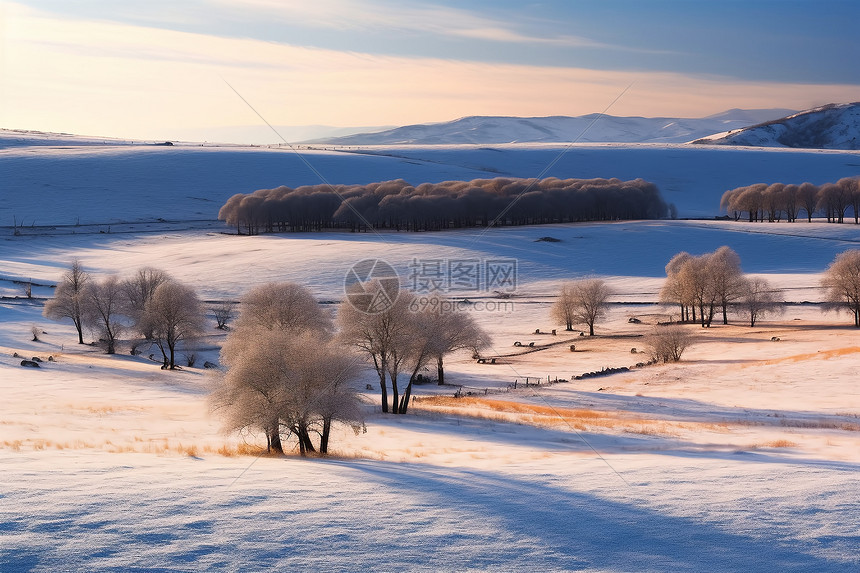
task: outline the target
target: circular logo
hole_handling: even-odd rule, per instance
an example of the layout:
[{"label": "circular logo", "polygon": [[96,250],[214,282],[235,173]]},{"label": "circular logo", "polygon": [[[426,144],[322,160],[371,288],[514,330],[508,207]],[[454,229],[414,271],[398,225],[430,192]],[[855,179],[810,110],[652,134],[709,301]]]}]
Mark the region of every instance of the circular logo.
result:
[{"label": "circular logo", "polygon": [[400,288],[400,280],[394,268],[386,262],[380,259],[364,259],[354,264],[348,271],[344,280],[344,291],[349,302],[353,307],[362,312],[373,314],[384,312],[396,302]]}]

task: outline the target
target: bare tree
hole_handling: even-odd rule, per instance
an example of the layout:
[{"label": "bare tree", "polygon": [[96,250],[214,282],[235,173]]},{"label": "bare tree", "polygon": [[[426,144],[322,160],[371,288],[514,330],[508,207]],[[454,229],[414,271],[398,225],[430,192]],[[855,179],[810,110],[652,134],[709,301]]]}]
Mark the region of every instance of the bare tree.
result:
[{"label": "bare tree", "polygon": [[126,327],[122,320],[124,306],[122,284],[116,276],[108,276],[102,280],[93,282],[88,288],[84,289],[84,324],[96,333],[100,341],[104,343],[107,354],[114,354],[116,350],[116,342],[123,331]]},{"label": "bare tree", "polygon": [[216,320],[217,328],[223,330],[228,329],[227,324],[234,316],[236,303],[232,301],[222,301],[214,304],[212,307],[212,311]]},{"label": "bare tree", "polygon": [[822,286],[826,291],[826,298],[829,308],[846,308],[854,315],[854,326],[860,327],[860,249],[852,249],[839,254],[829,266],[822,277]]},{"label": "bare tree", "polygon": [[259,328],[297,332],[311,330],[330,333],[332,329],[332,319],[320,306],[308,289],[295,283],[284,282],[280,283],[269,283],[252,288],[241,300],[241,311],[235,325],[236,329]]},{"label": "bare tree", "polygon": [[808,222],[812,223],[812,218],[815,214],[818,202],[818,188],[810,182],[804,182],[798,187],[797,196],[797,200],[801,209],[805,210],[807,214]]},{"label": "bare tree", "polygon": [[851,206],[853,212],[855,224],[860,224],[860,178],[856,177],[847,177],[839,180],[837,183],[845,192],[848,204]]},{"label": "bare tree", "polygon": [[782,305],[783,295],[781,290],[773,288],[767,280],[756,277],[744,279],[741,284],[741,294],[737,306],[739,313],[748,319],[750,327],[754,327],[758,320],[768,314],[779,313],[785,309]]},{"label": "bare tree", "polygon": [[266,433],[268,451],[283,454],[282,432],[296,436],[301,456],[317,450],[311,438],[312,433],[319,434],[319,453],[327,453],[332,423],[338,420],[356,426],[361,423],[361,409],[357,396],[348,384],[356,377],[356,359],[318,333],[308,332],[297,333],[278,329],[232,331],[222,349],[221,360],[227,369],[210,398],[211,407],[224,415],[226,430],[260,429]]},{"label": "bare tree", "polygon": [[90,284],[90,276],[83,268],[78,260],[74,260],[71,266],[63,275],[57,286],[53,297],[46,302],[43,312],[44,316],[53,320],[60,320],[67,318],[72,320],[77,331],[79,344],[83,344],[83,334],[85,303],[85,292]]},{"label": "bare tree", "polygon": [[684,351],[695,342],[692,334],[681,326],[676,324],[669,325],[660,325],[656,326],[648,338],[647,343],[650,349],[652,360],[665,363],[670,362],[679,362]]},{"label": "bare tree", "polygon": [[819,188],[818,195],[818,202],[817,207],[824,210],[828,222],[843,223],[845,213],[850,203],[850,192],[848,186],[831,183],[826,183]]},{"label": "bare tree", "polygon": [[574,302],[573,290],[571,284],[563,284],[557,297],[550,309],[550,316],[553,321],[564,324],[566,331],[572,331],[576,318],[576,310]]},{"label": "bare tree", "polygon": [[441,304],[437,310],[431,311],[431,322],[434,323],[433,328],[438,343],[436,356],[437,368],[437,381],[439,385],[444,384],[444,365],[443,361],[445,355],[463,349],[468,349],[476,353],[490,345],[490,337],[476,322],[469,313],[452,311],[448,312],[442,309],[454,307],[450,305]]},{"label": "bare tree", "polygon": [[775,183],[770,185],[762,192],[763,206],[767,214],[768,222],[779,222],[784,208],[784,191],[785,185],[781,183]]},{"label": "bare tree", "polygon": [[[416,332],[414,313],[409,309],[415,297],[402,291],[392,305],[380,312],[372,313],[364,312],[354,307],[346,300],[339,307],[337,321],[340,339],[344,343],[354,347],[371,361],[379,379],[382,412],[400,413],[399,374],[415,362],[416,348],[422,346],[414,340]],[[389,380],[391,388],[391,408],[389,404]]]},{"label": "bare tree", "polygon": [[150,337],[160,349],[163,357],[163,369],[175,369],[175,351],[179,342],[193,340],[202,333],[204,326],[204,316],[201,303],[193,289],[174,280],[168,280],[157,287],[147,301],[137,327],[142,332],[149,333]]},{"label": "bare tree", "polygon": [[[688,252],[680,252],[674,256],[665,267],[667,278],[660,292],[660,302],[679,305],[680,313],[680,321],[684,322],[696,319],[695,314],[694,295],[690,284],[684,280],[684,276],[681,272],[684,267],[693,257]],[[692,318],[690,315],[692,310]]]},{"label": "bare tree", "polygon": [[728,324],[728,308],[730,304],[741,296],[742,292],[743,275],[740,266],[740,258],[735,251],[725,245],[707,256],[708,273],[712,288],[717,304],[722,308],[723,324]]},{"label": "bare tree", "polygon": [[[571,311],[571,324],[586,324],[589,329],[589,335],[594,336],[594,324],[601,318],[605,316],[607,301],[611,291],[606,283],[599,279],[584,279],[571,282],[566,285],[567,291],[563,288],[561,297],[565,299]],[[556,316],[565,316],[559,311],[555,311]]]},{"label": "bare tree", "polygon": [[[123,312],[136,324],[140,323],[144,313],[146,305],[157,288],[171,278],[165,271],[150,267],[144,267],[137,270],[135,274],[122,282],[123,306]],[[143,330],[142,335],[149,341],[152,337],[152,332]]]}]

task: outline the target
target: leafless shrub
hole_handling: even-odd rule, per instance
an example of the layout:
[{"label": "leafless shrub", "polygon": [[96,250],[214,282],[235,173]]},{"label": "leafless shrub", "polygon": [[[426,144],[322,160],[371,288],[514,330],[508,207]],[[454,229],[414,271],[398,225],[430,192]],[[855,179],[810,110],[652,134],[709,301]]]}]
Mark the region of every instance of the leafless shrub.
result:
[{"label": "leafless shrub", "polygon": [[682,355],[685,350],[694,343],[694,338],[692,334],[681,326],[676,324],[656,326],[648,338],[647,342],[652,360],[663,363],[680,361]]},{"label": "leafless shrub", "polygon": [[227,323],[233,318],[236,305],[236,303],[232,301],[222,301],[213,305],[212,311],[216,320],[217,328],[223,330],[227,330]]},{"label": "leafless shrub", "polygon": [[781,290],[773,288],[767,280],[757,277],[744,279],[741,290],[741,295],[736,307],[738,312],[749,320],[750,327],[754,327],[757,321],[766,315],[784,312],[784,307],[781,303],[783,299],[783,294]]}]

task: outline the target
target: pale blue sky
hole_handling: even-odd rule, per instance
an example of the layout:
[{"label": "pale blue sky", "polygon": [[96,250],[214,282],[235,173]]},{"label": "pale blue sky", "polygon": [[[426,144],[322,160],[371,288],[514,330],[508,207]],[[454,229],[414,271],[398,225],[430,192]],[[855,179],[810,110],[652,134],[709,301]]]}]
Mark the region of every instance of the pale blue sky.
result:
[{"label": "pale blue sky", "polygon": [[386,125],[449,120],[466,115],[576,115],[600,111],[632,81],[635,85],[609,112],[618,115],[704,116],[733,107],[778,107],[800,109],[831,102],[860,100],[860,40],[856,28],[860,18],[860,2],[853,0],[734,0],[724,1],[674,0],[390,2],[359,0],[323,0],[292,2],[273,0],[148,0],[144,2],[32,0],[0,3],[0,73],[0,127],[44,129],[144,137],[152,131],[255,123],[220,78],[227,79],[275,124]]}]

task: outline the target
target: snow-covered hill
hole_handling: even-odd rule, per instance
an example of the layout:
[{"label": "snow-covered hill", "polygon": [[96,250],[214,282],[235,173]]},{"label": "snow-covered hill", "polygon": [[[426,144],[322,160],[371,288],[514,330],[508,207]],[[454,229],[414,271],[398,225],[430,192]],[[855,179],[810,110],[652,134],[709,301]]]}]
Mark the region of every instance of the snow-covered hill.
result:
[{"label": "snow-covered hill", "polygon": [[784,116],[793,111],[783,109],[732,110],[704,118],[668,118],[620,117],[608,115],[592,114],[574,117],[565,116],[537,117],[473,116],[442,123],[411,125],[374,133],[368,133],[318,140],[317,143],[345,145],[462,144],[484,144],[542,142],[610,142],[633,143],[652,142],[681,143],[716,133],[739,128]]},{"label": "snow-covered hill", "polygon": [[762,123],[737,131],[733,130],[717,134],[695,141],[694,143],[750,146],[856,150],[860,149],[860,102],[846,104],[832,104],[808,110],[779,119]]}]

